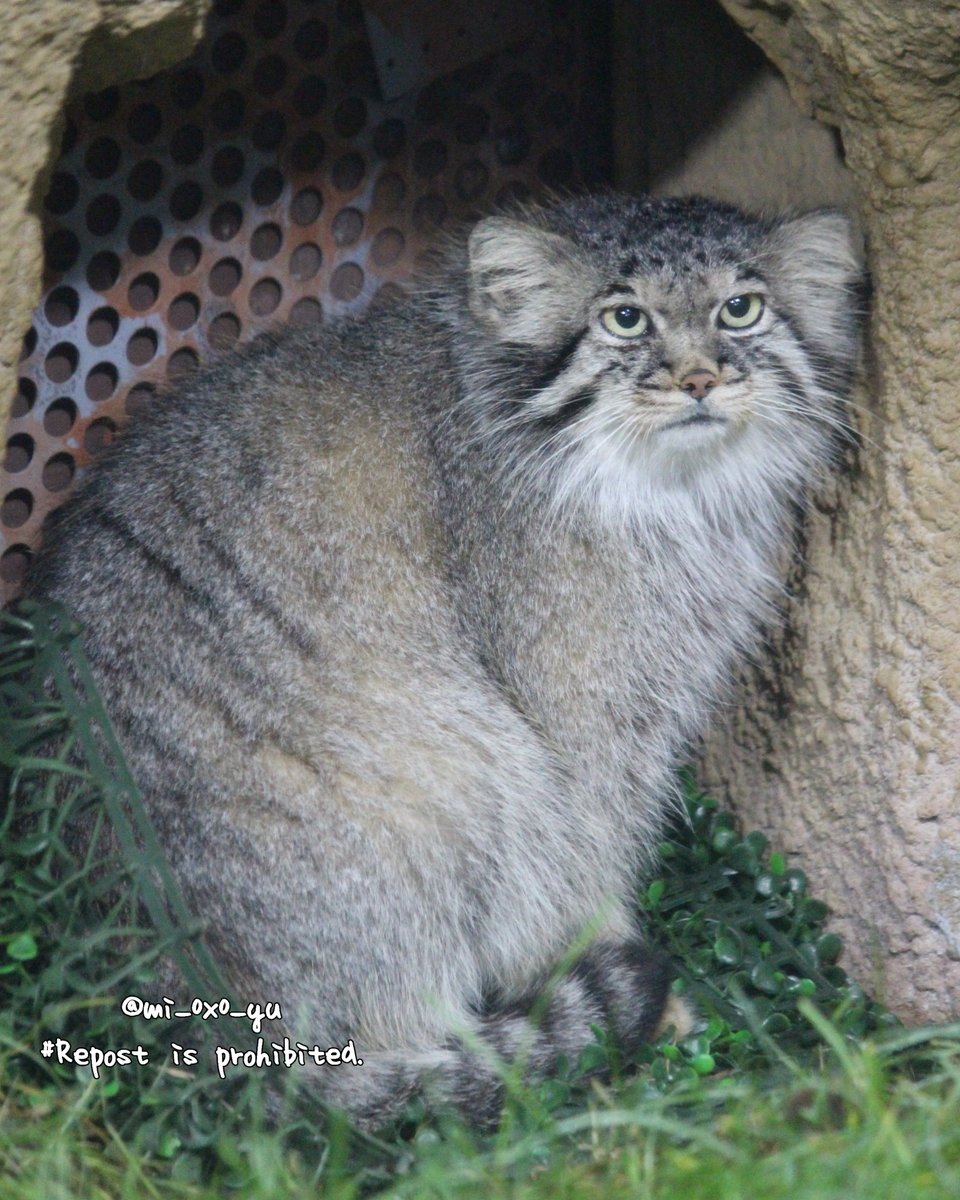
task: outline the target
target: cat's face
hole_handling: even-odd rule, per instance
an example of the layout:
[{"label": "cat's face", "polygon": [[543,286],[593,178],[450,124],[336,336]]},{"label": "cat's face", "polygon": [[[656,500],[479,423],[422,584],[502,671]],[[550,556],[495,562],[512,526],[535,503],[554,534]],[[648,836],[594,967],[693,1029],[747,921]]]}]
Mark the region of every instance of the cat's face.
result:
[{"label": "cat's face", "polygon": [[751,472],[809,475],[812,464],[826,456],[831,432],[843,421],[838,395],[846,386],[855,351],[854,287],[860,274],[844,219],[828,212],[778,223],[764,222],[706,201],[640,201],[596,198],[569,204],[530,223],[496,217],[480,223],[470,237],[470,311],[481,338],[467,336],[469,369],[492,419],[530,444],[525,458],[531,470],[553,471],[564,493],[597,485],[630,493],[642,488],[750,487]]}]

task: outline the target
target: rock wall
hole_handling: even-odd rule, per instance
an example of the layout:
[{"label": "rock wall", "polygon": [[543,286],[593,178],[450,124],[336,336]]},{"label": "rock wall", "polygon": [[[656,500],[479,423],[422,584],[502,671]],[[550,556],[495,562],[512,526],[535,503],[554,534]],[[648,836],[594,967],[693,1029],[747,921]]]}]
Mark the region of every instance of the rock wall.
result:
[{"label": "rock wall", "polygon": [[860,423],[864,436],[858,465],[830,503],[813,514],[807,534],[807,571],[780,651],[746,682],[737,712],[714,732],[705,757],[706,783],[733,800],[744,819],[793,851],[835,913],[835,926],[847,939],[847,966],[907,1020],[944,1020],[960,1012],[960,448],[960,406],[951,381],[960,369],[960,8],[955,0],[919,4],[881,0],[823,3],[819,0],[722,0],[724,7],[783,73],[799,107],[839,128],[866,235],[874,294]]}]

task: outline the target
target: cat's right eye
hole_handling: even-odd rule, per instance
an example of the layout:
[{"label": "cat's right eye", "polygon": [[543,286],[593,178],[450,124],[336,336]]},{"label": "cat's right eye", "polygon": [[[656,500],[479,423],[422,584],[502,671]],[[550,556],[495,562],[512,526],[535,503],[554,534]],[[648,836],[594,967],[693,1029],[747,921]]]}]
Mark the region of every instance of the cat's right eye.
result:
[{"label": "cat's right eye", "polygon": [[756,325],[763,313],[765,308],[764,298],[756,293],[746,293],[729,298],[718,313],[717,321],[720,326],[730,329],[744,330]]},{"label": "cat's right eye", "polygon": [[623,304],[605,308],[601,314],[601,321],[605,329],[610,333],[619,338],[636,338],[647,332],[650,323],[647,315],[644,310],[634,305]]}]

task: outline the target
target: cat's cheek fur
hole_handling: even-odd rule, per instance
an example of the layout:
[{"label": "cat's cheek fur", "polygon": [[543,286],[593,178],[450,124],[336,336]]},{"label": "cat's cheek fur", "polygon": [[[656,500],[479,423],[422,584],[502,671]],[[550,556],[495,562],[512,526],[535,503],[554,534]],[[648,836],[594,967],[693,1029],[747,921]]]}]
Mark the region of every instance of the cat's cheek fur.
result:
[{"label": "cat's cheek fur", "polygon": [[[649,868],[675,795],[672,769],[758,640],[797,503],[826,465],[843,398],[829,384],[848,376],[854,356],[854,263],[834,217],[798,224],[763,221],[710,201],[585,197],[482,223],[449,250],[436,275],[411,299],[332,328],[296,330],[213,364],[126,434],[48,530],[28,591],[69,605],[83,624],[92,667],[165,849],[239,999],[280,1002],[292,1033],[309,1044],[355,1043],[364,1066],[315,1071],[309,1082],[369,1128],[395,1116],[416,1093],[453,1104],[479,1123],[493,1123],[503,1100],[503,1067],[519,1057],[532,1077],[577,1060],[597,1024],[608,1026],[627,1054],[670,1024],[682,1035],[691,1019],[671,1000],[669,963],[636,935],[635,874]],[[769,264],[771,305],[788,313],[779,331],[736,346],[738,428],[657,436],[655,414],[638,417],[638,390],[651,380],[675,390],[664,403],[682,405],[679,371],[718,360],[717,308],[761,257]],[[612,288],[655,310],[660,333],[630,349],[597,334],[596,317]]]}]

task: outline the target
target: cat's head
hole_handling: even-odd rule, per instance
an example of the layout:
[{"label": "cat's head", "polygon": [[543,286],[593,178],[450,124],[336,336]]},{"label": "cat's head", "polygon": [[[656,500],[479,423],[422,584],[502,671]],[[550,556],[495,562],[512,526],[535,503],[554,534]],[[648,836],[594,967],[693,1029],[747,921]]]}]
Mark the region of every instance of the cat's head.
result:
[{"label": "cat's head", "polygon": [[682,488],[709,493],[728,487],[747,493],[765,479],[797,491],[829,456],[832,439],[845,425],[842,402],[856,357],[860,268],[845,217],[825,211],[771,221],[705,199],[634,199],[609,195],[577,199],[517,216],[493,216],[477,223],[466,242],[466,282],[456,323],[463,375],[484,426],[520,448],[527,470],[551,476],[566,495],[597,487],[628,492]]}]

